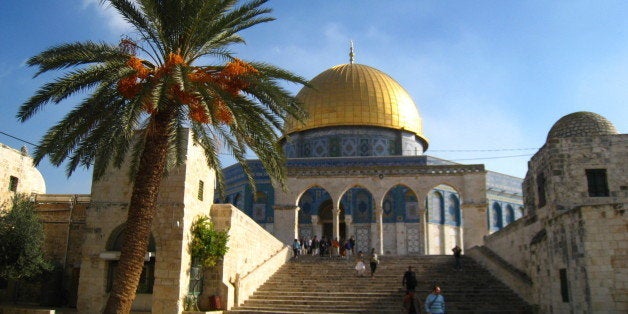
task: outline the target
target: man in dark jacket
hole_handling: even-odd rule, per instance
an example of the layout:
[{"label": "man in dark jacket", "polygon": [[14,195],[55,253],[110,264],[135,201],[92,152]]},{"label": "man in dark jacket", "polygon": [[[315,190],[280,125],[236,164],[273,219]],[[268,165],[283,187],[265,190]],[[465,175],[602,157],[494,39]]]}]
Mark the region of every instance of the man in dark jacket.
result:
[{"label": "man in dark jacket", "polygon": [[417,285],[417,281],[415,272],[412,270],[412,266],[409,266],[407,271],[404,273],[402,281],[402,285],[406,287],[406,293],[413,292],[414,292],[415,289]]}]

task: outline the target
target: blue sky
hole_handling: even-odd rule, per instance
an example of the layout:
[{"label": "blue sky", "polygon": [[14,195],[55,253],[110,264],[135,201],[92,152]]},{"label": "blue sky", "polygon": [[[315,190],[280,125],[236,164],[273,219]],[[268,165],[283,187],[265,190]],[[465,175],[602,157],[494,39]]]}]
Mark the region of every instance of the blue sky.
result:
[{"label": "blue sky", "polygon": [[[349,39],[355,42],[356,62],[375,67],[390,75],[406,88],[418,106],[430,144],[427,154],[464,163],[484,163],[488,169],[520,177],[526,175],[528,158],[544,143],[549,129],[562,116],[577,111],[593,111],[606,117],[624,134],[628,127],[628,1],[348,1],[275,0],[267,3],[277,20],[243,32],[247,44],[231,47],[240,58],[273,63],[309,79],[332,66],[348,62]],[[123,34],[134,34],[114,12],[99,5],[97,0],[7,0],[0,3],[0,131],[34,143],[78,101],[71,99],[58,105],[50,105],[27,123],[19,123],[15,117],[18,107],[40,86],[55,76],[45,74],[33,80],[34,69],[24,66],[25,60],[51,46],[62,43],[89,40],[117,43]],[[47,193],[90,193],[91,175],[89,170],[81,170],[68,179],[63,168],[55,168],[45,161],[38,167],[47,181]],[[0,133],[0,142],[15,148],[28,145]],[[299,86],[288,86],[296,94]]]}]

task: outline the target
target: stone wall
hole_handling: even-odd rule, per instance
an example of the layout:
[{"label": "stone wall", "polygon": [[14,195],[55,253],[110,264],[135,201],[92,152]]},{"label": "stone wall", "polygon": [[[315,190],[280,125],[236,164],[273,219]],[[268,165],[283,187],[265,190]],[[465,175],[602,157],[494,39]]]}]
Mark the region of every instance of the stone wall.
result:
[{"label": "stone wall", "polygon": [[[528,173],[524,182],[524,199],[527,215],[510,225],[484,239],[484,246],[496,254],[503,265],[486,265],[496,274],[503,272],[503,268],[510,268],[529,277],[532,282],[531,292],[526,294],[523,288],[507,281],[516,290],[531,303],[536,304],[542,313],[581,313],[585,312],[614,313],[628,313],[628,262],[628,221],[625,211],[628,206],[628,145],[628,134],[551,138],[530,160]],[[589,196],[586,169],[606,169],[609,196]],[[538,203],[544,190],[546,200],[545,204]],[[538,179],[541,175],[545,177],[544,184]]]},{"label": "stone wall", "polygon": [[[193,221],[198,215],[209,214],[209,209],[213,201],[214,181],[214,172],[207,167],[205,157],[200,147],[187,140],[187,157],[184,165],[170,171],[168,176],[162,182],[157,203],[158,210],[152,226],[152,233],[156,247],[153,295],[138,295],[133,306],[134,311],[152,311],[156,313],[177,313],[183,310],[184,300],[188,292],[190,257],[186,247],[190,237],[190,227]],[[81,272],[79,288],[81,292],[77,309],[82,313],[102,312],[107,296],[107,272],[109,262],[100,257],[101,253],[109,250],[108,245],[115,230],[123,225],[126,220],[127,210],[132,188],[128,178],[128,163],[120,169],[107,169],[103,179],[92,184],[92,202],[86,213],[86,232],[82,255]],[[202,198],[199,193],[201,179],[203,181]]]},{"label": "stone wall", "polygon": [[[21,151],[12,148],[0,143],[0,206],[4,206],[16,193],[28,194],[35,193],[42,194],[46,192],[45,182],[42,175],[33,165],[33,161],[24,147]],[[11,177],[17,178],[17,186],[15,191],[10,191]]]},{"label": "stone wall", "polygon": [[214,204],[211,208],[211,218],[217,230],[228,230],[229,235],[228,250],[221,264],[205,272],[204,289],[200,302],[202,308],[208,308],[210,296],[217,295],[221,297],[223,308],[228,309],[242,303],[292,256],[292,251],[288,246],[277,239],[244,213],[229,204]]},{"label": "stone wall", "polygon": [[[42,250],[46,259],[52,262],[55,267],[54,274],[49,281],[42,285],[36,284],[30,285],[22,283],[18,286],[22,288],[30,286],[33,293],[19,293],[18,302],[30,303],[35,304],[76,306],[78,287],[78,269],[80,269],[81,253],[84,237],[85,212],[90,200],[89,195],[49,194],[35,194],[30,196],[35,205],[37,215],[43,226],[44,240]],[[2,296],[11,296],[16,285],[10,285],[10,291],[3,291]],[[8,301],[0,297],[1,301]]]},{"label": "stone wall", "polygon": [[457,245],[462,246],[460,242],[461,240],[461,228],[453,226],[433,223],[427,223],[426,248],[426,254],[431,255],[453,254],[451,250]]}]

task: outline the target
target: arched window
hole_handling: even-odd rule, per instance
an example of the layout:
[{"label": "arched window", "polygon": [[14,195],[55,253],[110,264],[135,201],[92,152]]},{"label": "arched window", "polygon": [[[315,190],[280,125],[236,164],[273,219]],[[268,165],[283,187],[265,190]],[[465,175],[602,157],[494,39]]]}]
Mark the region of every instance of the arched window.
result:
[{"label": "arched window", "polygon": [[438,191],[432,191],[429,195],[428,207],[429,221],[435,223],[443,224],[444,222],[445,207],[443,194]]},{"label": "arched window", "polygon": [[491,211],[491,230],[495,231],[501,229],[503,225],[502,222],[502,211],[501,207],[498,202],[494,202]]},{"label": "arched window", "polygon": [[456,194],[450,194],[448,198],[447,215],[447,221],[452,224],[456,226],[460,226],[461,224],[460,213],[460,205],[459,200]]},{"label": "arched window", "polygon": [[507,205],[506,210],[506,224],[510,224],[510,223],[514,222],[515,218],[515,215],[513,207],[511,205]]},{"label": "arched window", "polygon": [[[106,258],[108,261],[107,292],[110,292],[112,287],[113,281],[119,260],[119,253],[121,250],[125,236],[125,224],[115,229],[108,240],[107,247],[108,252],[101,254],[101,257]],[[145,261],[140,278],[140,281],[136,291],[137,294],[153,294],[155,259],[156,248],[155,241],[152,234],[149,239],[149,243],[148,250],[145,257]]]}]

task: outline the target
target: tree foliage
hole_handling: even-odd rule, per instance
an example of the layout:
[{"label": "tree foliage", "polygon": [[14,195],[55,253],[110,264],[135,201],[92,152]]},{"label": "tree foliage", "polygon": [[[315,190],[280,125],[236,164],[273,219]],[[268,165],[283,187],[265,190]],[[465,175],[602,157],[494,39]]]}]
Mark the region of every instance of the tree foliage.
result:
[{"label": "tree foliage", "polygon": [[[67,161],[66,171],[69,176],[78,166],[93,167],[94,179],[101,178],[109,166],[120,168],[131,155],[130,177],[134,183],[127,218],[127,232],[105,313],[125,313],[130,311],[143,266],[143,258],[157,209],[157,200],[162,179],[173,166],[185,164],[187,131],[191,130],[192,138],[204,151],[208,167],[222,169],[219,154],[224,147],[241,164],[249,180],[253,184],[253,174],[246,161],[247,149],[252,150],[259,158],[273,181],[285,188],[285,156],[279,144],[279,131],[287,117],[304,120],[306,113],[294,97],[281,85],[285,82],[307,84],[303,78],[266,63],[238,60],[229,49],[234,44],[245,43],[238,33],[253,26],[273,20],[264,0],[101,0],[119,13],[132,27],[136,38],[126,38],[115,44],[91,41],[63,44],[52,47],[29,59],[26,64],[37,69],[36,76],[51,71],[67,71],[43,86],[19,108],[18,120],[26,121],[47,105],[60,103],[73,95],[84,97],[62,120],[48,130],[33,153],[36,165],[46,157],[57,167]],[[224,178],[221,171],[216,171],[218,187],[223,187]]]},{"label": "tree foliage", "polygon": [[18,196],[14,197],[11,203],[11,208],[4,208],[0,214],[0,277],[13,280],[27,279],[31,279],[43,273],[52,269],[52,265],[43,256],[42,248],[44,241],[43,225],[39,220],[36,213],[34,204],[28,200],[25,196]]},{"label": "tree foliage", "polygon": [[199,216],[193,223],[191,227],[191,233],[192,239],[189,245],[189,251],[194,261],[199,261],[202,266],[209,267],[216,265],[219,260],[224,257],[228,250],[228,246],[227,245],[229,237],[228,233],[225,231],[219,231],[215,230],[214,225],[207,216]]}]

